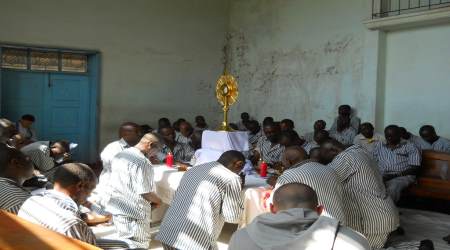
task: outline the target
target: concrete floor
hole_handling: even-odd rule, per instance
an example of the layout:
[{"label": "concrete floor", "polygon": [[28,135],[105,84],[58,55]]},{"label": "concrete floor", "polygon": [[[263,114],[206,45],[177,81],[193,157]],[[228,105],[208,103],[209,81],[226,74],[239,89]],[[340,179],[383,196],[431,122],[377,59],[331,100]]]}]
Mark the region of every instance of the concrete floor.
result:
[{"label": "concrete floor", "polygon": [[[230,224],[226,223],[224,226],[220,236],[219,237],[218,244],[219,250],[227,250],[228,248],[228,243],[232,235],[236,230],[238,225],[234,224]],[[159,241],[153,240],[154,236],[153,234],[152,239],[152,240],[150,244],[150,249],[155,250],[161,250],[163,249]]]}]

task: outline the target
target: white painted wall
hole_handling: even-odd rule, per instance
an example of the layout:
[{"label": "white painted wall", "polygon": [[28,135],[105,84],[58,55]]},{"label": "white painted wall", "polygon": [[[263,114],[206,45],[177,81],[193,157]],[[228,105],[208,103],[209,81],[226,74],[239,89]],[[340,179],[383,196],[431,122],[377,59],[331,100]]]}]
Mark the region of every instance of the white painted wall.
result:
[{"label": "white painted wall", "polygon": [[420,127],[425,124],[433,124],[441,136],[450,137],[450,97],[450,25],[443,25],[405,30],[386,33],[386,56],[385,82],[384,125],[393,124],[400,124],[417,135]]},{"label": "white painted wall", "polygon": [[258,119],[271,114],[275,119],[292,118],[300,132],[310,131],[315,120],[324,118],[330,126],[340,104],[349,104],[358,108],[358,115],[364,120],[373,121],[375,113],[376,88],[372,81],[363,81],[364,46],[367,29],[361,23],[368,16],[367,7],[368,1],[352,0],[341,1],[307,0],[298,1],[290,0],[232,0],[231,5],[232,64],[234,73],[238,76],[240,87],[240,98],[236,106],[232,108],[231,118],[237,120],[241,111],[248,111]]},{"label": "white painted wall", "polygon": [[172,119],[180,117],[191,119],[198,114],[204,114],[208,120],[220,120],[219,106],[214,98],[214,88],[216,79],[223,69],[221,62],[224,38],[228,23],[228,1],[218,0],[170,0],[136,0],[132,1],[116,0],[80,0],[76,1],[62,0],[16,0],[12,1],[0,0],[0,41],[4,43],[13,43],[97,50],[101,52],[102,60],[101,73],[100,120],[100,139],[102,146],[116,137],[119,124],[128,120],[154,125],[159,117],[166,116]]}]

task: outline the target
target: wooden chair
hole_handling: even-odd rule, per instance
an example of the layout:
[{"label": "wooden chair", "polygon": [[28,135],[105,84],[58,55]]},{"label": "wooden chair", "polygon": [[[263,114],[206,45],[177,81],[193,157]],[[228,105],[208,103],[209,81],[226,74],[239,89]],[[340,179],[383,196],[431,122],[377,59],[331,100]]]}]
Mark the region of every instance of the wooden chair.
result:
[{"label": "wooden chair", "polygon": [[2,210],[0,210],[0,249],[5,250],[26,250],[30,249],[43,250],[53,250],[57,249],[72,250],[101,250],[99,248],[78,240],[70,238],[35,224],[29,222],[15,215]]},{"label": "wooden chair", "polygon": [[435,151],[425,150],[422,154],[422,164],[420,172],[417,179],[417,184],[411,186],[408,190],[408,195],[424,198],[428,198],[445,200],[450,201],[450,154]]}]

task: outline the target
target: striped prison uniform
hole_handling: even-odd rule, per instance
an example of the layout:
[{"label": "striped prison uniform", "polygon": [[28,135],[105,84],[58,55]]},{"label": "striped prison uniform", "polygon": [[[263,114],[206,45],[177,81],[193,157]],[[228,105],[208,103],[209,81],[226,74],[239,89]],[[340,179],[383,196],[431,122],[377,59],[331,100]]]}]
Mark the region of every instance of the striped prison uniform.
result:
[{"label": "striped prison uniform", "polygon": [[191,249],[200,250],[217,249],[216,242],[222,229],[224,222],[233,223],[238,223],[243,211],[243,198],[241,192],[242,190],[240,177],[236,174],[217,162],[210,162],[195,167],[185,173],[176,192],[173,200],[162,222],[159,233],[156,238],[165,245],[174,248],[186,250]]},{"label": "striped prison uniform", "polygon": [[[350,117],[350,124],[352,128],[356,131],[359,131],[359,127],[361,122],[361,119],[355,115],[353,113]],[[336,131],[337,127],[337,123],[338,117],[336,117],[330,129],[330,134],[331,132],[332,131]]]},{"label": "striped prison uniform", "polygon": [[260,129],[260,131],[255,134],[253,134],[250,132],[248,132],[249,144],[252,150],[255,147],[259,140],[263,135],[262,129]]},{"label": "striped prison uniform", "polygon": [[292,183],[301,183],[309,186],[317,192],[318,200],[319,204],[324,205],[324,211],[323,215],[339,220],[345,226],[347,223],[344,210],[342,187],[337,176],[334,171],[326,166],[316,162],[304,161],[292,167],[284,172],[278,179],[275,188],[276,189],[285,184]]},{"label": "striped prison uniform", "polygon": [[55,166],[55,164],[54,160],[50,155],[50,145],[49,147],[50,142],[48,141],[39,141],[30,144],[22,148],[21,149],[22,152],[30,158],[34,165],[37,170],[38,170],[47,177],[48,177],[51,171]]},{"label": "striped prison uniform", "polygon": [[419,146],[421,150],[432,150],[440,152],[450,153],[450,140],[447,139],[442,137],[438,137],[440,138],[431,144],[428,142],[422,139],[423,138],[418,139],[418,146]]},{"label": "striped prison uniform", "polygon": [[144,199],[142,195],[153,192],[154,187],[153,178],[153,168],[150,162],[142,152],[135,147],[131,147],[117,154],[114,158],[111,165],[111,196],[107,204],[108,210],[113,216],[113,221],[117,231],[119,239],[128,243],[130,247],[139,248],[148,248],[150,241],[151,203]]},{"label": "striped prison uniform", "polygon": [[335,158],[328,166],[335,170],[343,187],[343,200],[348,226],[361,233],[367,237],[369,244],[372,248],[382,248],[385,244],[390,233],[398,228],[399,224],[399,216],[398,211],[392,200],[387,193],[383,181],[376,164],[372,159],[365,149],[359,146],[351,146],[339,154]]},{"label": "striped prison uniform", "polygon": [[175,141],[178,141],[176,142],[187,144],[191,142],[191,139],[189,137],[185,137],[185,136],[178,132],[179,133],[176,133]]},{"label": "striped prison uniform", "polygon": [[401,172],[409,169],[413,166],[421,166],[421,155],[419,149],[409,142],[402,142],[393,149],[389,148],[385,143],[380,142],[375,145],[373,153],[373,157],[377,163],[382,175],[393,174],[398,174],[399,176],[390,180],[385,183],[388,193],[396,203],[400,198],[402,191],[415,182],[415,175],[400,176]]},{"label": "striped prison uniform", "polygon": [[112,161],[115,156],[120,152],[130,147],[124,139],[121,139],[108,144],[103,150],[100,155],[102,161],[103,169],[99,177],[98,184],[94,190],[91,195],[90,200],[93,200],[96,205],[99,205],[102,210],[106,209],[106,205],[108,201],[111,194],[110,190],[111,166]]},{"label": "striped prison uniform", "polygon": [[341,143],[345,145],[352,145],[355,137],[356,137],[358,131],[351,127],[349,127],[344,130],[340,132],[336,131],[336,130],[330,133],[330,137],[334,138],[335,139]]},{"label": "striped prison uniform", "polygon": [[31,195],[28,191],[23,188],[16,182],[10,179],[6,178],[0,177],[0,209],[5,210],[11,213],[18,214],[19,210],[22,205]]},{"label": "striped prison uniform", "polygon": [[172,153],[175,161],[187,163],[190,162],[195,152],[194,148],[189,144],[176,142],[173,151],[166,145],[165,144],[158,155],[158,158],[162,163],[165,159],[166,155],[170,152]]},{"label": "striped prison uniform", "polygon": [[50,190],[27,199],[19,211],[18,216],[26,220],[72,238],[97,246],[103,249],[127,249],[128,245],[120,241],[97,239],[86,223],[82,220],[78,206],[70,197],[60,192],[54,190]]},{"label": "striped prison uniform", "polygon": [[279,162],[281,162],[282,156],[284,152],[284,148],[282,145],[278,144],[272,145],[272,142],[269,141],[266,136],[262,136],[259,140],[257,144],[256,150],[260,153],[261,157],[262,160],[269,164],[273,164]]}]

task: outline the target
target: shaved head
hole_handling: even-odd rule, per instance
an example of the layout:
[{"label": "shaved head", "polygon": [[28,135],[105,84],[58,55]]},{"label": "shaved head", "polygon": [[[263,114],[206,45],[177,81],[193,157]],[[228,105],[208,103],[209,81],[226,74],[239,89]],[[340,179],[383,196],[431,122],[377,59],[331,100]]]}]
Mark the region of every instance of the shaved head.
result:
[{"label": "shaved head", "polygon": [[288,168],[297,164],[307,159],[307,154],[305,150],[302,147],[298,146],[292,146],[286,148],[282,158],[283,165],[287,168]]},{"label": "shaved head", "polygon": [[336,156],[344,150],[345,150],[345,146],[341,143],[334,139],[329,139],[327,140],[321,144],[320,151],[320,158],[323,164],[327,164],[331,162]]},{"label": "shaved head", "polygon": [[318,205],[318,200],[316,192],[310,187],[306,185],[298,183],[290,183],[284,185],[280,187],[274,192],[273,199],[273,204],[276,211],[287,210],[293,208],[299,208],[316,209]]}]

